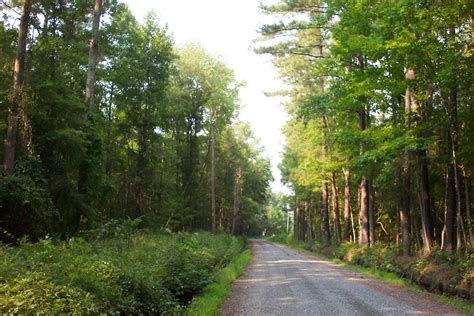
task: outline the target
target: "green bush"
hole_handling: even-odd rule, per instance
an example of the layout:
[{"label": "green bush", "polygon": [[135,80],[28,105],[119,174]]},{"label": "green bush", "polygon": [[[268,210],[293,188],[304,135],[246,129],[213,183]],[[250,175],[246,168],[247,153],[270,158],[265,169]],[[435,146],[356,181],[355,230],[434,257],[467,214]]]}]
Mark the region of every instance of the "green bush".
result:
[{"label": "green bush", "polygon": [[[236,237],[224,235],[213,236],[207,233],[181,234],[136,233],[118,234],[113,238],[103,238],[110,235],[102,231],[94,241],[88,242],[80,238],[71,239],[67,242],[56,242],[46,239],[34,244],[26,242],[17,247],[0,246],[0,313],[65,313],[84,314],[99,313],[112,314],[116,313],[129,314],[160,314],[181,311],[188,302],[207,285],[213,281],[215,271],[228,263],[243,250],[244,242]],[[111,229],[117,231],[116,222]]]}]

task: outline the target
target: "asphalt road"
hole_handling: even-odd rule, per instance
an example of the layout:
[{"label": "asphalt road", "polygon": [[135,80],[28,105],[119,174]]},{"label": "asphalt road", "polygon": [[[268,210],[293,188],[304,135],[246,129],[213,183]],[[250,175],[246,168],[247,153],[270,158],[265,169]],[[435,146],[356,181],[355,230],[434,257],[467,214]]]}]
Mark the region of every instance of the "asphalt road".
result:
[{"label": "asphalt road", "polygon": [[240,279],[234,282],[230,296],[224,305],[221,315],[461,315],[457,311],[436,301],[433,295],[414,290],[374,279],[363,274],[353,272],[346,268],[326,260],[310,255],[270,242],[255,240],[253,244],[254,258],[244,274]]}]

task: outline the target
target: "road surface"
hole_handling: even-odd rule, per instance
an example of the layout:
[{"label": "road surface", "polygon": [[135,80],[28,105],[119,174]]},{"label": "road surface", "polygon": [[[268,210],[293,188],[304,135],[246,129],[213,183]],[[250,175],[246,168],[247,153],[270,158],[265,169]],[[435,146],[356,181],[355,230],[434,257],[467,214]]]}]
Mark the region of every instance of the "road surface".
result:
[{"label": "road surface", "polygon": [[254,258],[242,277],[234,282],[230,297],[224,304],[221,315],[375,315],[462,315],[461,313],[436,301],[432,294],[425,293],[374,279],[363,274],[353,272],[346,268],[326,260],[291,249],[271,242],[256,240],[253,243]]}]

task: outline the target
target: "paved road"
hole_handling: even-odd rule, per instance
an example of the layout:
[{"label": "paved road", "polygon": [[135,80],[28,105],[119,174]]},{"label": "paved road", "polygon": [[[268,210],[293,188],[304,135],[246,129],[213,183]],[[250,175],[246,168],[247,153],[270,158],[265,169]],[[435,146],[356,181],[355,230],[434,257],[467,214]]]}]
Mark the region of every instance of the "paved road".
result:
[{"label": "paved road", "polygon": [[402,315],[460,315],[455,310],[436,302],[431,294],[418,292],[407,288],[386,283],[349,270],[332,262],[310,255],[270,242],[255,240],[253,244],[254,258],[243,276],[233,284],[231,295],[224,305],[221,315]]}]

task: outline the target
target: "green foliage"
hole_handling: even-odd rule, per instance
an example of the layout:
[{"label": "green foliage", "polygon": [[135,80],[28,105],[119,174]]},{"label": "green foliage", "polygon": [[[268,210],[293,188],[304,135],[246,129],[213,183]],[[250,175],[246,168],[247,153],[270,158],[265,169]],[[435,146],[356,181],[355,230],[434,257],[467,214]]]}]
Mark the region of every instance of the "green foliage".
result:
[{"label": "green foliage", "polygon": [[[64,238],[87,233],[104,224],[102,237],[130,235],[128,219],[141,219],[141,228],[194,231],[209,228],[210,186],[209,134],[211,123],[216,125],[217,177],[217,195],[225,216],[219,224],[223,231],[231,231],[233,194],[237,171],[241,169],[241,190],[238,197],[242,202],[235,230],[242,235],[249,231],[260,234],[259,217],[263,212],[271,175],[269,162],[261,156],[262,151],[246,125],[235,121],[239,106],[238,93],[242,84],[236,81],[233,71],[218,57],[210,54],[200,46],[190,44],[176,48],[169,31],[153,13],[148,14],[142,23],[138,22],[126,5],[117,1],[103,1],[93,109],[89,116],[84,96],[88,65],[87,47],[91,34],[93,2],[81,0],[60,3],[53,1],[37,1],[33,3],[29,31],[34,30],[34,35],[29,36],[25,61],[25,82],[22,90],[14,176],[9,178],[0,177],[0,239],[9,243],[27,234],[33,241],[48,234]],[[17,10],[3,10],[0,19],[0,130],[5,137],[12,88],[11,69],[15,55],[17,31],[16,14],[21,11],[22,2],[13,2]],[[3,159],[3,145],[0,154]]]},{"label": "green foliage", "polygon": [[0,239],[11,242],[15,241],[15,236],[19,237],[28,236],[34,240],[43,237],[48,233],[47,229],[53,227],[53,219],[57,214],[53,202],[47,189],[46,181],[41,174],[41,168],[36,160],[32,159],[24,159],[17,164],[16,168],[17,172],[15,176],[11,177],[0,176],[0,229]]},{"label": "green foliage", "polygon": [[0,283],[0,293],[2,293],[2,299],[1,308],[4,312],[16,314],[21,314],[36,311],[48,314],[64,313],[79,314],[97,313],[98,311],[91,298],[90,294],[63,286],[59,286],[46,277],[44,273],[25,271],[25,274],[15,278],[8,283]]},{"label": "green foliage", "polygon": [[113,314],[117,313],[134,314],[148,313],[157,314],[181,310],[191,298],[214,280],[214,272],[226,265],[239,255],[244,245],[240,239],[226,235],[213,236],[207,233],[186,234],[182,233],[169,235],[136,232],[129,236],[129,242],[120,236],[106,239],[102,238],[91,242],[78,238],[71,239],[67,242],[54,242],[47,238],[35,244],[25,243],[18,247],[0,246],[0,279],[0,310],[9,313],[70,313],[77,314],[100,313]]},{"label": "green foliage", "polygon": [[[344,225],[369,236],[371,240],[393,243],[405,231],[405,251],[423,248],[428,253],[434,245],[455,249],[461,257],[472,239],[471,201],[473,172],[472,137],[473,54],[471,2],[467,1],[391,1],[357,0],[351,1],[282,0],[263,2],[260,8],[274,19],[261,26],[256,52],[271,55],[283,79],[289,84],[287,110],[290,117],[284,131],[287,139],[280,168],[284,182],[292,188],[291,209],[305,210],[303,215],[295,218],[295,235],[300,239],[318,238],[328,230],[326,222],[321,225],[317,210],[324,182],[339,187],[337,198],[341,212],[341,188],[348,184],[351,197],[343,202],[351,208],[353,218],[346,216]],[[390,270],[390,262],[379,262],[377,258],[382,249],[368,249],[364,255]],[[356,192],[367,181],[369,203],[362,203]],[[411,214],[407,222],[400,224],[399,211],[405,207]],[[338,233],[335,205],[330,225]],[[368,264],[364,258],[356,258],[360,264]],[[347,184],[341,174],[348,174]],[[450,231],[443,240],[443,231]],[[305,231],[310,224],[311,235]],[[456,176],[449,172],[455,168]],[[389,257],[393,251],[386,250]],[[324,200],[322,205],[331,204]]]},{"label": "green foliage", "polygon": [[392,245],[384,245],[378,244],[371,248],[348,242],[344,242],[335,250],[335,257],[343,261],[368,268],[373,268],[384,271],[396,273],[402,272],[400,268],[396,263],[397,256],[400,251],[399,247]]},{"label": "green foliage", "polygon": [[234,258],[227,267],[217,272],[215,276],[215,281],[204,288],[201,294],[194,298],[186,310],[186,315],[201,315],[205,316],[210,315],[216,315],[220,306],[229,294],[232,282],[238,278],[250,261],[251,257],[251,252],[247,250]]}]

